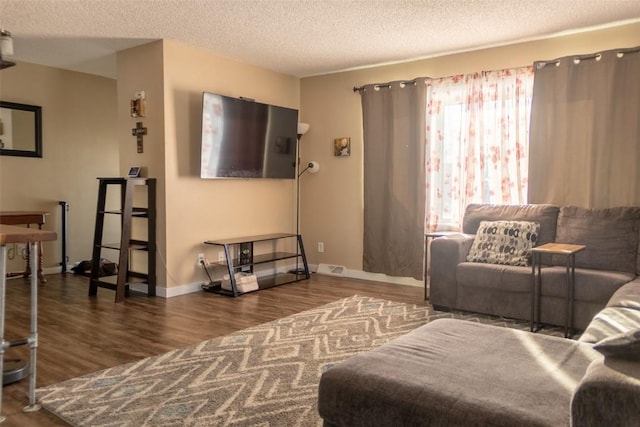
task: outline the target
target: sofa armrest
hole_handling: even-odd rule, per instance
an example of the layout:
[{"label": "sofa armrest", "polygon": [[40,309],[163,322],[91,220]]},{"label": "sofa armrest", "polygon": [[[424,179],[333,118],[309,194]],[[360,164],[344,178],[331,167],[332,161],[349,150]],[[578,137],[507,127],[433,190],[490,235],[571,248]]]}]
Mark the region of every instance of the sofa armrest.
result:
[{"label": "sofa armrest", "polygon": [[571,426],[576,427],[615,426],[619,427],[630,426],[637,426],[640,412],[640,361],[630,361],[618,359],[600,358],[591,363],[573,395],[571,405]]},{"label": "sofa armrest", "polygon": [[463,234],[454,235],[436,238],[431,242],[430,253],[430,304],[444,307],[455,308],[456,304],[457,290],[457,285],[456,272],[458,263],[465,262],[468,253],[472,245],[475,235]]}]

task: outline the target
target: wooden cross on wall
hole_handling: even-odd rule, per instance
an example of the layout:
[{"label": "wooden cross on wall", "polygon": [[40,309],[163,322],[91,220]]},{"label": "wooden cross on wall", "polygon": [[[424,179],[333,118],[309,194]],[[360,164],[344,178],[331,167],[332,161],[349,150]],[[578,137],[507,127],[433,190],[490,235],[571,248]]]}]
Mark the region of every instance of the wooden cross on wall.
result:
[{"label": "wooden cross on wall", "polygon": [[147,128],[143,127],[143,123],[141,122],[137,122],[136,124],[136,128],[132,128],[132,136],[136,136],[137,144],[137,152],[139,153],[143,153],[143,136],[148,134],[147,133]]}]

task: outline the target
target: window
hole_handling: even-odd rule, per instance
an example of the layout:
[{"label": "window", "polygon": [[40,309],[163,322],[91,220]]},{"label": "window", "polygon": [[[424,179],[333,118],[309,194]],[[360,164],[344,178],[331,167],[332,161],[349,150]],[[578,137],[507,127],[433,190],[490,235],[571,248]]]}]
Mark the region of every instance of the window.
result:
[{"label": "window", "polygon": [[528,135],[533,83],[533,67],[520,68],[435,79],[427,82],[426,135],[425,159],[426,173],[425,231],[459,230],[465,207],[470,203],[520,204],[526,203],[528,168]]}]

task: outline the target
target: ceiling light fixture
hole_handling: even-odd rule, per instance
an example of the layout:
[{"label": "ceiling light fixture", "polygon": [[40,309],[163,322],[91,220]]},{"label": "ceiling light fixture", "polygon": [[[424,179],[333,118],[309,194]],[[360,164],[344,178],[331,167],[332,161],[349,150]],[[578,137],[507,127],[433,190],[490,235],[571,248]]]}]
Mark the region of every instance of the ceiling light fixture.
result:
[{"label": "ceiling light fixture", "polygon": [[13,47],[13,40],[10,32],[4,29],[0,29],[0,52],[3,56],[7,55],[8,56],[14,54]]},{"label": "ceiling light fixture", "polygon": [[5,60],[3,57],[13,55],[14,52],[13,47],[13,41],[12,37],[11,32],[0,28],[0,69],[8,68],[15,65],[15,63],[10,61]]}]

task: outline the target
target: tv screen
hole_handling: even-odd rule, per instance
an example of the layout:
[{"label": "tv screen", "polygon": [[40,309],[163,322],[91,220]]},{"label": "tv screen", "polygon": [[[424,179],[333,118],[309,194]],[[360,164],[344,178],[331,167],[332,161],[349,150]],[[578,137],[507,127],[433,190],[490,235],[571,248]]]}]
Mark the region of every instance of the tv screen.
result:
[{"label": "tv screen", "polygon": [[203,96],[202,111],[201,168],[201,178],[272,178],[295,179],[296,146],[298,115],[297,110],[204,92]]}]

